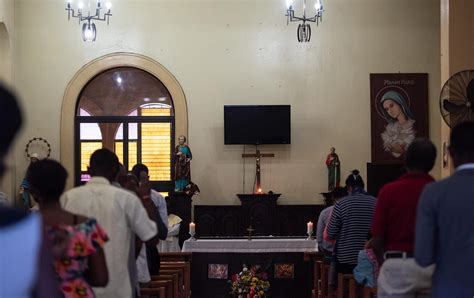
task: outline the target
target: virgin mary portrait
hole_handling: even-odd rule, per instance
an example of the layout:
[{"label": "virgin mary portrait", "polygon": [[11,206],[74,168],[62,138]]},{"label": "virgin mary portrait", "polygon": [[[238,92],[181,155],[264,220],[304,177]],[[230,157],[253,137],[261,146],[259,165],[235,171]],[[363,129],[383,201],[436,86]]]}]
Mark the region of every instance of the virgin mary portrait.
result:
[{"label": "virgin mary portrait", "polygon": [[414,116],[406,99],[398,91],[391,91],[385,92],[378,104],[379,105],[378,110],[387,123],[385,130],[381,135],[383,143],[384,150],[388,152],[397,158],[403,155],[408,146],[415,138],[416,132],[413,127],[415,122]]}]

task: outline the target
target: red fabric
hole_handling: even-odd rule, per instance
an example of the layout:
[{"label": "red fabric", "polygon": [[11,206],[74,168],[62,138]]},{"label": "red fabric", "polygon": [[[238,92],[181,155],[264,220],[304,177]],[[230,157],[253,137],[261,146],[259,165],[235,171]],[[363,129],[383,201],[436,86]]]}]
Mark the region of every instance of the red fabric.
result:
[{"label": "red fabric", "polygon": [[435,181],[432,177],[426,174],[406,174],[395,181],[384,186],[380,191],[377,199],[376,208],[372,225],[372,237],[381,237],[384,241],[385,251],[392,250],[410,252],[414,252],[415,232],[415,227],[417,207],[420,196],[426,184]]},{"label": "red fabric", "polygon": [[332,154],[328,154],[327,156],[326,163],[327,166],[330,166],[332,159]]}]

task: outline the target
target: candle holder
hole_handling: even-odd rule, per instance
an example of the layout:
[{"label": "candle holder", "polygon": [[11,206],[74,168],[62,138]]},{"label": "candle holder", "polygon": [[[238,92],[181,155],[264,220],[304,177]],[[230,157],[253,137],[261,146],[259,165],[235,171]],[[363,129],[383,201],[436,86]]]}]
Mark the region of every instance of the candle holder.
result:
[{"label": "candle holder", "polygon": [[307,232],[308,238],[307,236],[306,240],[312,240],[313,239],[312,236],[312,230],[311,232]]},{"label": "candle holder", "polygon": [[190,231],[189,233],[191,237],[187,240],[192,241],[196,241],[196,238],[193,236],[195,236],[195,232],[194,231]]}]

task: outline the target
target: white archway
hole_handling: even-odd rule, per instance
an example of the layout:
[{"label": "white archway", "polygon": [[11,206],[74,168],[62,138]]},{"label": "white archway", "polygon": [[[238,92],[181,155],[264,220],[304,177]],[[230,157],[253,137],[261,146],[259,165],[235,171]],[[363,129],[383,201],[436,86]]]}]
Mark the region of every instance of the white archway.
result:
[{"label": "white archway", "polygon": [[[60,144],[60,156],[61,162],[70,173],[74,173],[74,119],[76,111],[77,100],[84,86],[93,78],[100,73],[111,68],[122,67],[133,67],[141,69],[153,75],[157,78],[166,86],[172,97],[175,111],[175,130],[176,142],[179,135],[188,135],[188,124],[187,105],[184,92],[176,78],[163,66],[156,61],[148,57],[134,53],[118,52],[120,53],[112,53],[98,58],[85,65],[76,73],[67,86],[63,98],[61,113]],[[73,183],[73,179],[69,179],[68,184],[68,188],[72,187]]]}]

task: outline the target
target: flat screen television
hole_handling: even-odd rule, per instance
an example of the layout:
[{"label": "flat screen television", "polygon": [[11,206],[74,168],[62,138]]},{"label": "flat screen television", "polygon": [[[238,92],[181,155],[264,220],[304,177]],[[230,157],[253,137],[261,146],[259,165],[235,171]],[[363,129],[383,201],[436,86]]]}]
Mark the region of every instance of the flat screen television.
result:
[{"label": "flat screen television", "polygon": [[263,144],[291,144],[291,105],[224,105],[224,142],[226,145],[245,144],[252,144],[256,145]]}]

